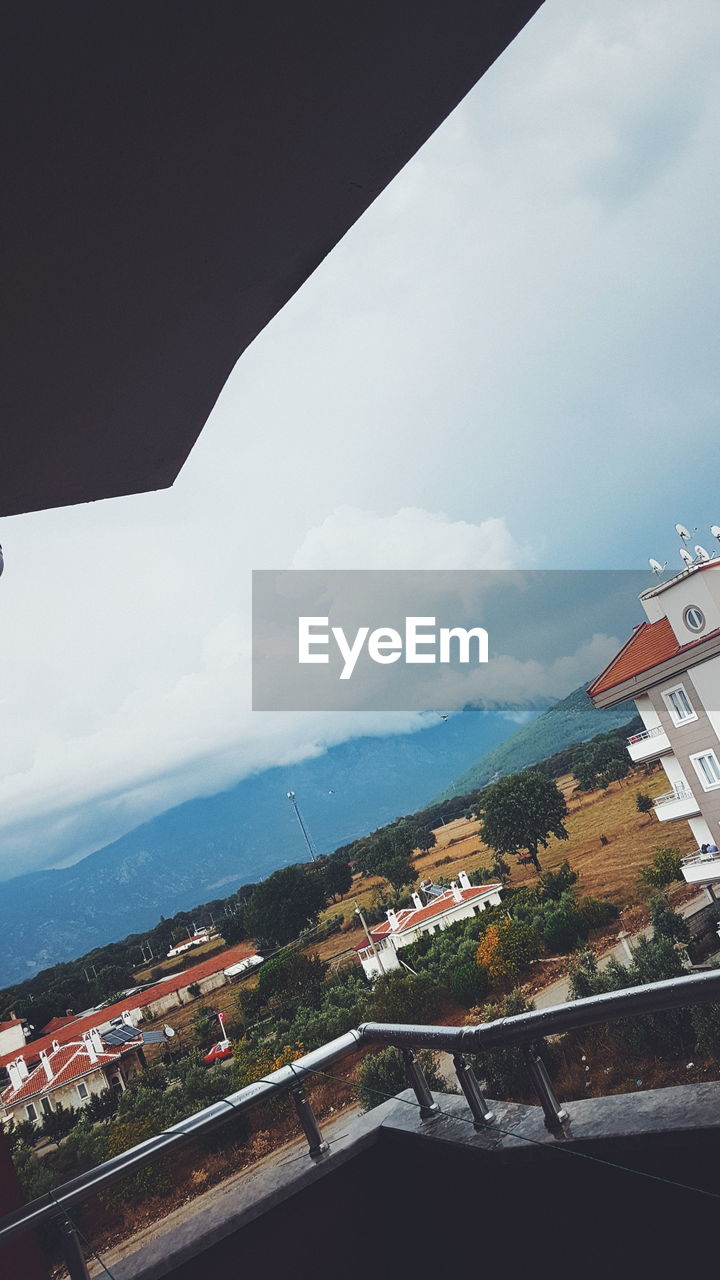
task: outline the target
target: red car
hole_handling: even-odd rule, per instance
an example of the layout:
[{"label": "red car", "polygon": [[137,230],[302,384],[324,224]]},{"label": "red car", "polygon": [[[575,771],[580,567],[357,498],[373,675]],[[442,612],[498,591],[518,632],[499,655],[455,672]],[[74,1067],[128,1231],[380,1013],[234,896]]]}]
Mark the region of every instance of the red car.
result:
[{"label": "red car", "polygon": [[228,1059],[232,1057],[232,1053],[231,1042],[227,1039],[223,1039],[213,1045],[209,1052],[203,1056],[203,1062],[207,1065],[211,1065],[216,1062]]}]

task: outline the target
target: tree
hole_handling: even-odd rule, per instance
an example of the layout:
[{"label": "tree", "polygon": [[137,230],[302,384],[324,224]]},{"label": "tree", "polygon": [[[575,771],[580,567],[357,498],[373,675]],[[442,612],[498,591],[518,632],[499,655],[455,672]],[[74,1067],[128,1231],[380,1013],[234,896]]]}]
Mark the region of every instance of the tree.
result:
[{"label": "tree", "polygon": [[192,1036],[194,1045],[201,1051],[208,1050],[220,1037],[220,1025],[216,1013],[206,1008],[200,1008],[194,1013],[192,1027]]},{"label": "tree", "polygon": [[650,813],[654,807],[652,798],[647,793],[637,792],[635,803],[637,812],[644,815]]},{"label": "tree", "polygon": [[412,853],[415,847],[415,831],[407,821],[402,821],[378,833],[365,843],[356,855],[355,864],[363,876],[377,875],[387,879],[397,893],[403,887],[414,882],[418,876],[412,862]]},{"label": "tree", "polygon": [[325,893],[319,878],[311,874],[302,867],[295,865],[276,871],[266,880],[256,886],[246,908],[246,920],[250,935],[265,943],[283,945],[299,936],[304,929],[315,924],[319,913],[325,905]]},{"label": "tree", "polygon": [[642,881],[648,888],[663,888],[672,883],[683,879],[680,853],[675,847],[664,847],[656,850],[652,861],[641,868],[639,874]]},{"label": "tree", "polygon": [[352,885],[352,869],[349,861],[333,858],[321,858],[315,865],[316,873],[318,874],[326,897],[336,901],[349,891]]},{"label": "tree", "polygon": [[539,875],[541,869],[538,854],[539,847],[547,848],[550,834],[563,841],[569,838],[563,820],[567,814],[567,803],[556,783],[537,770],[529,770],[497,781],[486,793],[481,831],[483,841],[499,855],[518,855],[525,850]]},{"label": "tree", "polygon": [[672,943],[679,943],[688,944],[691,938],[690,929],[686,919],[675,912],[664,897],[659,896],[652,899],[650,905],[650,914],[654,938],[666,938]]},{"label": "tree", "polygon": [[476,957],[479,965],[486,969],[490,979],[494,981],[514,983],[523,971],[537,955],[538,950],[532,929],[526,924],[519,921],[506,920],[498,924],[491,924],[484,934],[477,949]]},{"label": "tree", "polygon": [[233,945],[243,940],[247,937],[244,914],[240,909],[236,909],[235,913],[225,916],[220,923],[220,929],[223,938],[228,945]]},{"label": "tree", "polygon": [[54,1110],[44,1115],[42,1125],[42,1131],[45,1137],[57,1144],[70,1132],[79,1119],[77,1111],[71,1107],[67,1109],[59,1102]]},{"label": "tree", "polygon": [[287,951],[268,960],[260,970],[258,978],[258,997],[263,1004],[267,1004],[274,996],[279,995],[286,1001],[301,995],[306,1003],[312,1003],[320,992],[329,966],[316,956],[311,957],[294,951]]},{"label": "tree", "polygon": [[630,770],[630,762],[624,742],[616,735],[611,733],[597,738],[575,749],[572,758],[572,772],[580,790],[587,791],[608,787],[612,781],[619,781],[626,777]]}]

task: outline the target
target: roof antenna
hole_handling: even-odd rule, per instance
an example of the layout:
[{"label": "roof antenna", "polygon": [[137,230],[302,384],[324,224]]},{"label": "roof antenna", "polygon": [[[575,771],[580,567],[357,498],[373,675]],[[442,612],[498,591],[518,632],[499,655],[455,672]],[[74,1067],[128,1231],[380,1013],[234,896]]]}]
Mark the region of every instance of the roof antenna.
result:
[{"label": "roof antenna", "polygon": [[667,560],[664,565],[654,558],[649,558],[649,564],[653,574],[659,576],[667,567]]},{"label": "roof antenna", "polygon": [[690,567],[694,564],[694,560],[691,554],[687,551],[685,547],[680,547],[679,552],[680,556],[684,563],[686,567]]}]

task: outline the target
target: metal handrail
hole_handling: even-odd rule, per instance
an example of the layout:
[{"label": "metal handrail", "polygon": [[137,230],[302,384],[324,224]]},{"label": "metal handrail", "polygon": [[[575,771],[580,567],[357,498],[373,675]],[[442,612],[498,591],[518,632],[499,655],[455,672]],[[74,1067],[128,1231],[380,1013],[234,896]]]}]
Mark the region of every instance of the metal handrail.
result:
[{"label": "metal handrail", "polygon": [[694,794],[690,788],[684,783],[676,783],[671,790],[656,797],[653,801],[654,807],[679,800],[695,800]]},{"label": "metal handrail", "polygon": [[[264,1080],[247,1086],[54,1190],[37,1198],[0,1220],[0,1241],[44,1224],[95,1192],[190,1141],[222,1126],[236,1116],[288,1089],[300,1094],[302,1082],[366,1045],[393,1045],[403,1051],[413,1087],[418,1095],[418,1076],[412,1050],[423,1048],[452,1052],[461,1085],[478,1124],[490,1118],[475,1081],[468,1079],[463,1055],[510,1045],[523,1046],[531,1076],[549,1124],[561,1123],[566,1116],[537,1066],[536,1043],[547,1036],[585,1028],[601,1022],[634,1015],[660,1012],[693,1004],[720,1001],[720,969],[598,995],[467,1027],[454,1027],[366,1023],[267,1076]],[[311,1154],[319,1154],[320,1148],[311,1146]]]},{"label": "metal handrail", "polygon": [[656,726],[628,737],[627,742],[628,745],[643,741],[662,734],[666,734],[665,729],[661,726]]}]

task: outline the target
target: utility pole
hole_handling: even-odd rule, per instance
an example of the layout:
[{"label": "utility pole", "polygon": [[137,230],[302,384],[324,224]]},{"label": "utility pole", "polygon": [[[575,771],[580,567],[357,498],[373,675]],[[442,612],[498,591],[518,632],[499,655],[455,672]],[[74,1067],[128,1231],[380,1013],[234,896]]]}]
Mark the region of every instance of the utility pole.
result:
[{"label": "utility pole", "polygon": [[309,853],[312,861],[316,861],[317,857],[317,852],[307,827],[303,819],[298,806],[296,796],[293,791],[289,791],[286,796],[290,801],[297,820],[300,827]]},{"label": "utility pole", "polygon": [[361,909],[356,904],[355,912],[359,917],[371,950],[374,957],[377,962],[380,972],[384,976],[385,972],[384,966],[375,943],[370,933]]}]

